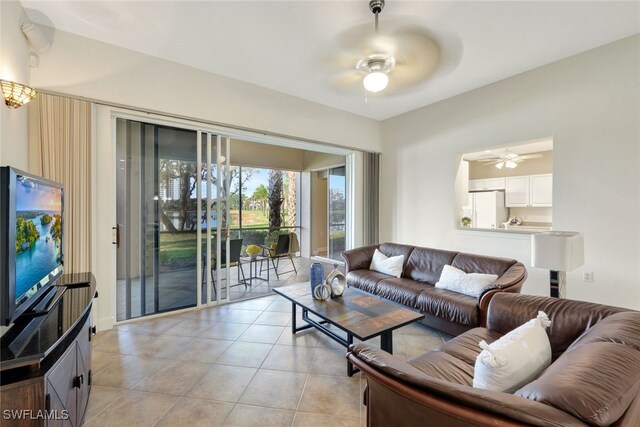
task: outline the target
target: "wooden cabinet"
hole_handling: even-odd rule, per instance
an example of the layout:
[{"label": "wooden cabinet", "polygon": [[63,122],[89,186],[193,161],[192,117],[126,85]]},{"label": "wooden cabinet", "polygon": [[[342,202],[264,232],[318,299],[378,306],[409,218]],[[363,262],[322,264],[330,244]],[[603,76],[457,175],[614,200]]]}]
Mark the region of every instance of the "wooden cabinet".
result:
[{"label": "wooden cabinet", "polygon": [[89,316],[79,333],[77,338],[44,377],[45,381],[45,409],[54,413],[56,417],[46,422],[46,427],[58,427],[77,426],[84,417],[88,401],[91,384],[91,349],[90,340],[92,332],[91,321],[91,316]]},{"label": "wooden cabinet", "polygon": [[552,207],[552,174],[541,174],[539,175],[533,175],[510,177],[506,177],[505,200],[506,207]]},{"label": "wooden cabinet", "polygon": [[486,179],[481,179],[469,180],[469,192],[478,191],[505,190],[505,178],[488,178]]},{"label": "wooden cabinet", "polygon": [[88,402],[92,379],[91,362],[91,340],[96,328],[92,326],[91,310],[93,298],[97,298],[95,279],[91,273],[62,275],[51,289],[64,289],[58,300],[44,313],[26,313],[16,319],[13,325],[0,339],[2,346],[0,369],[0,406],[3,410],[2,427],[77,427],[82,425]]}]

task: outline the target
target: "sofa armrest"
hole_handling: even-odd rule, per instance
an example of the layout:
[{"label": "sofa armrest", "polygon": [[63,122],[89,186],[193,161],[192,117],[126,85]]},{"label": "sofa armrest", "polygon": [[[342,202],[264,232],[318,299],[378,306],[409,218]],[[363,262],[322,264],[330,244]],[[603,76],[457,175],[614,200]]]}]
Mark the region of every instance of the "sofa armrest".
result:
[{"label": "sofa armrest", "polygon": [[509,394],[477,389],[464,385],[452,383],[429,376],[406,362],[381,350],[362,344],[357,344],[350,347],[346,357],[367,376],[367,426],[372,427],[394,425],[394,427],[407,427],[416,425],[416,420],[430,420],[431,425],[466,426],[520,426],[524,424],[540,426],[586,426],[583,422],[564,412],[542,403]]},{"label": "sofa armrest", "polygon": [[379,245],[372,245],[358,248],[343,252],[342,255],[345,261],[346,274],[347,273],[354,270],[363,269],[369,269],[373,255],[376,249],[378,249]]},{"label": "sofa armrest", "polygon": [[480,326],[486,326],[486,320],[489,303],[495,294],[503,292],[519,293],[528,275],[526,269],[522,263],[516,261],[504,274],[494,281],[488,289],[480,296],[478,304],[480,312]]},{"label": "sofa armrest", "polygon": [[504,334],[516,328],[536,316],[539,311],[543,311],[549,316],[551,323],[548,331],[554,359],[563,353],[579,336],[596,323],[609,315],[631,310],[587,302],[530,295],[520,295],[509,293],[501,292],[491,298],[487,310],[486,327],[497,332]]}]

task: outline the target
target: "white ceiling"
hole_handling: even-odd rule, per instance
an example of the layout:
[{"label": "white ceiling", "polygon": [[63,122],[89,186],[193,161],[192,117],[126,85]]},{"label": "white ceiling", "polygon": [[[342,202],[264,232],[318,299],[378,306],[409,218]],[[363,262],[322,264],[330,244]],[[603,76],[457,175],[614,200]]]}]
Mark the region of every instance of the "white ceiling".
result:
[{"label": "white ceiling", "polygon": [[363,92],[343,93],[337,91],[330,85],[335,71],[330,65],[338,49],[337,35],[353,27],[374,22],[366,0],[332,2],[301,0],[291,2],[271,1],[39,1],[21,0],[31,19],[41,23],[52,23],[55,28],[262,86],[305,99],[379,120],[394,116],[640,32],[640,2],[510,1],[489,2],[427,1],[389,1],[380,17],[381,28],[386,20],[396,20],[419,25],[432,33],[439,44],[445,61],[457,65],[434,75],[411,93],[393,96],[370,96],[366,104]]}]

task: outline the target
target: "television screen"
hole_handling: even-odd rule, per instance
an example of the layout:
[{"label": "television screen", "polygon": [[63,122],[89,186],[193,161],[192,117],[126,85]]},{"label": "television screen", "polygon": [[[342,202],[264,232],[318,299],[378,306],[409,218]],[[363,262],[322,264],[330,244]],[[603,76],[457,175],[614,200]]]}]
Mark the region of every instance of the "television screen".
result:
[{"label": "television screen", "polygon": [[32,296],[43,286],[47,284],[51,276],[58,274],[62,269],[62,215],[63,193],[62,189],[21,175],[17,175],[15,200],[16,204],[15,245],[16,256],[15,267],[15,301],[17,306]]}]

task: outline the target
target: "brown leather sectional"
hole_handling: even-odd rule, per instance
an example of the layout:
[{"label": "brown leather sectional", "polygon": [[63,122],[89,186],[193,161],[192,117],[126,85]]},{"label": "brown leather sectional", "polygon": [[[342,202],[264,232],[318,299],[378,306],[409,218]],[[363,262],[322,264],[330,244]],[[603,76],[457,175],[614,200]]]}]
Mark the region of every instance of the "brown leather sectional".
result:
[{"label": "brown leather sectional", "polygon": [[[452,335],[458,335],[470,329],[484,324],[484,314],[491,298],[498,292],[519,292],[527,276],[525,266],[515,260],[390,243],[363,247],[344,252],[342,257],[346,260],[347,284],[416,309],[425,314],[424,324]],[[434,287],[447,263],[468,273],[498,274],[498,279],[478,298]],[[388,256],[404,255],[404,263],[402,276],[397,278],[369,269],[376,248]]]},{"label": "brown leather sectional", "polygon": [[[519,426],[523,425],[564,427],[593,425],[597,426],[638,427],[640,423],[640,312],[591,303],[538,296],[499,293],[492,298],[488,307],[486,328],[475,328],[416,358],[406,361],[364,344],[351,345],[347,358],[365,373],[368,380],[365,396],[367,408],[367,425],[372,427],[385,426],[404,427],[424,425],[443,426]],[[553,356],[553,363],[534,380],[512,394],[472,388],[475,359],[480,352],[479,340],[492,342],[534,317],[541,310],[547,313],[552,323],[548,330]]]}]

